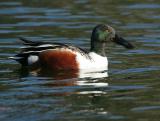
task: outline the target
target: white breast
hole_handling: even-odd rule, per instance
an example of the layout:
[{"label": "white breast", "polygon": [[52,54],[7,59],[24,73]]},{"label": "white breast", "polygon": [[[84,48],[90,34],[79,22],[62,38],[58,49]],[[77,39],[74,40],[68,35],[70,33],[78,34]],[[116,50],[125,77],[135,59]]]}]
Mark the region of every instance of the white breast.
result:
[{"label": "white breast", "polygon": [[79,68],[82,69],[90,71],[89,70],[92,72],[93,71],[97,71],[108,70],[108,62],[107,57],[104,57],[97,54],[93,52],[90,52],[89,55],[91,58],[92,59],[89,59],[85,57],[79,53],[76,53],[77,57],[77,59],[76,57],[78,64],[79,62]]}]

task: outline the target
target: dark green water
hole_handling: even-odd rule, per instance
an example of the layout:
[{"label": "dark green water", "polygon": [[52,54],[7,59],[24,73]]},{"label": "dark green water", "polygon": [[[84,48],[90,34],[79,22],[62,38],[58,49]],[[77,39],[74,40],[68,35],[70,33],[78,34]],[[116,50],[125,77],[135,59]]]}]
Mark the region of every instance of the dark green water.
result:
[{"label": "dark green water", "polygon": [[[63,121],[117,121],[160,121],[160,1],[158,0],[101,0],[64,0],[66,1],[42,0],[0,0],[0,121]],[[114,27],[120,34],[137,47],[133,50],[127,50],[122,47],[114,45],[110,46],[108,55],[109,59],[109,77],[97,79],[86,78],[80,79],[70,75],[64,75],[58,74],[51,77],[38,76],[33,73],[23,73],[18,69],[20,68],[19,64],[14,61],[8,59],[9,56],[12,56],[19,51],[18,36],[26,37],[35,40],[50,41],[74,44],[83,48],[89,49],[90,45],[90,40],[89,40],[92,28],[99,23],[106,23]]]}]

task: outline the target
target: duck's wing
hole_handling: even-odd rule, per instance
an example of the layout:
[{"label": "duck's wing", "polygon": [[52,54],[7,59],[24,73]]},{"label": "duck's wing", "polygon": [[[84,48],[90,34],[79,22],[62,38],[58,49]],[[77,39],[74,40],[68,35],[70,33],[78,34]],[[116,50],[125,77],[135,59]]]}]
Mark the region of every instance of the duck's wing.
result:
[{"label": "duck's wing", "polygon": [[24,38],[20,38],[21,42],[22,40],[23,45],[26,45],[23,47],[21,47],[21,49],[20,53],[19,53],[13,57],[10,57],[10,58],[15,60],[22,64],[22,65],[26,65],[24,66],[28,65],[28,60],[29,56],[39,56],[39,53],[49,50],[57,50],[61,49],[65,48],[63,49],[68,49],[74,52],[77,52],[89,59],[90,58],[87,51],[86,51],[81,48],[70,45],[59,43],[42,42],[40,41],[32,41]]},{"label": "duck's wing", "polygon": [[21,48],[21,53],[26,53],[31,51],[34,52],[38,52],[50,49],[55,49],[66,48],[71,50],[74,51],[78,52],[85,55],[86,54],[88,54],[88,51],[85,50],[79,47],[78,47],[71,45],[60,43],[53,42],[55,43],[48,42],[34,41],[32,41],[27,39],[20,37],[22,38],[18,38],[24,43],[22,44],[26,46],[22,47]]},{"label": "duck's wing", "polygon": [[41,49],[45,48],[44,49],[47,47],[61,47],[59,46],[63,47],[67,47],[67,45],[66,44],[58,43],[45,42],[37,41],[32,41],[25,38],[20,37],[19,39],[22,41],[23,45],[24,45],[26,46],[21,48],[23,49],[24,48],[28,49],[27,48],[33,49],[31,48],[43,48]]}]

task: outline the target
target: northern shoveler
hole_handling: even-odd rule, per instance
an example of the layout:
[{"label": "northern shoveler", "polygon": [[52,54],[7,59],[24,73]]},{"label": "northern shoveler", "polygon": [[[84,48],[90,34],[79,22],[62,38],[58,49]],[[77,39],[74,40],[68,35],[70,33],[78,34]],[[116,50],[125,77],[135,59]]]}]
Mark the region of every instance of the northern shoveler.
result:
[{"label": "northern shoveler", "polygon": [[133,48],[133,45],[128,42],[121,37],[118,36],[115,31],[112,27],[108,25],[100,24],[95,27],[92,32],[91,39],[91,45],[90,52],[88,52],[78,47],[77,47],[70,45],[58,43],[54,43],[40,42],[37,41],[35,42],[22,38],[20,38],[25,46],[21,48],[21,52],[14,56],[16,57],[11,57],[11,59],[13,59],[17,61],[23,66],[36,66],[34,65],[44,68],[49,68],[55,70],[79,70],[83,69],[90,70],[107,70],[108,68],[108,62],[105,51],[106,46],[109,41],[114,42],[125,47],[129,49]]}]

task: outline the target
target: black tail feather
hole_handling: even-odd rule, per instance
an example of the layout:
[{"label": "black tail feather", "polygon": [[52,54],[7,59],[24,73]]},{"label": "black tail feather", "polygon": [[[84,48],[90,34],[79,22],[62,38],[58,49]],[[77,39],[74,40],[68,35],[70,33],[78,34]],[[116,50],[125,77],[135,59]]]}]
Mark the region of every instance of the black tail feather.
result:
[{"label": "black tail feather", "polygon": [[10,57],[8,58],[16,61],[20,63],[21,65],[26,66],[27,66],[28,62],[27,61],[27,57],[18,57],[17,55],[13,57]]},{"label": "black tail feather", "polygon": [[36,46],[38,46],[45,43],[42,42],[34,41],[32,41],[22,37],[19,37],[19,38],[23,43],[25,45]]},{"label": "black tail feather", "polygon": [[28,53],[20,53],[16,55],[13,57],[9,57],[9,59],[11,59],[15,60],[21,64],[21,65],[26,66],[28,65],[28,57],[31,55],[38,55],[38,52],[32,52]]}]

